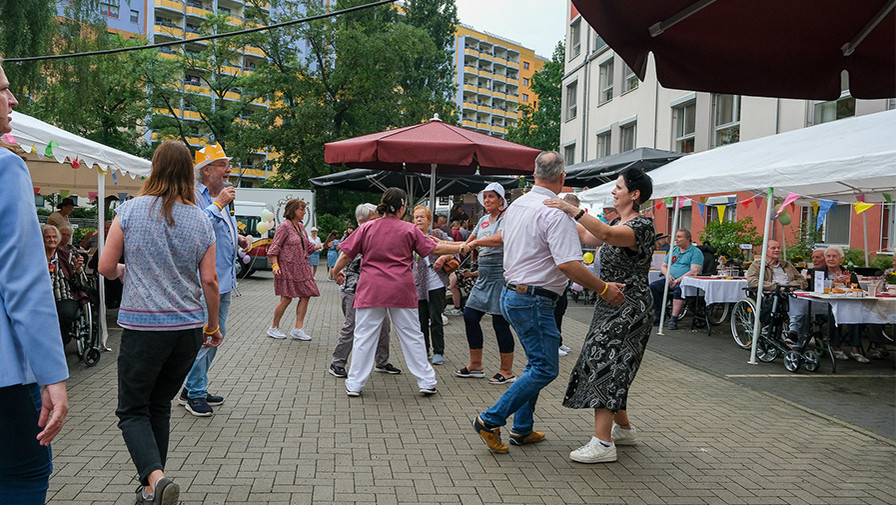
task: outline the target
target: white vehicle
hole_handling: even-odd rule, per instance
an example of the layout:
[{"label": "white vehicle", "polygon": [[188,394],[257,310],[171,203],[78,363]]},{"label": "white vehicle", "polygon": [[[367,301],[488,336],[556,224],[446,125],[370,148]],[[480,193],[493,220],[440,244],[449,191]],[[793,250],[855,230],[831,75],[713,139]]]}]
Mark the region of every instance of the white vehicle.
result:
[{"label": "white vehicle", "polygon": [[[316,225],[316,204],[314,194],[311,190],[299,189],[282,189],[250,188],[236,187],[236,197],[238,201],[253,202],[260,202],[266,204],[270,210],[275,214],[275,223],[281,222],[284,209],[287,202],[292,199],[300,199],[306,202],[307,205],[304,223],[306,229]],[[255,234],[253,226],[252,231]]]},{"label": "white vehicle", "polygon": [[236,261],[237,277],[242,278],[251,274],[253,270],[269,269],[267,258],[267,247],[273,241],[274,227],[262,234],[258,233],[257,228],[259,223],[263,222],[262,214],[265,210],[274,212],[270,205],[262,202],[234,200],[234,215],[237,221],[237,227],[240,234],[252,237],[249,249],[245,252],[245,256],[241,254]]}]

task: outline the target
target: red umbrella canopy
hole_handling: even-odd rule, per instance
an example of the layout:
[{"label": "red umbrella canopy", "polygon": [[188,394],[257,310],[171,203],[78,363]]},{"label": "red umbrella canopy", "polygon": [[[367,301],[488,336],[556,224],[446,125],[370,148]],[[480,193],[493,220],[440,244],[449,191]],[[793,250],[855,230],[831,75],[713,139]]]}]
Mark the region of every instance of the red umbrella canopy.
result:
[{"label": "red umbrella canopy", "polygon": [[523,175],[532,173],[539,150],[443,123],[437,119],[429,122],[325,144],[325,162],[332,164],[344,163],[352,168],[362,168],[397,171],[409,171],[429,174],[436,163],[438,174],[474,174],[478,168],[481,175]]},{"label": "red umbrella canopy", "polygon": [[649,52],[653,51],[659,83],[668,88],[770,97],[832,100],[841,96],[841,70],[848,70],[850,92],[853,97],[871,99],[896,97],[896,0],[845,1],[841,0],[628,0],[573,0],[574,5],[585,19],[641,78],[645,76]]}]

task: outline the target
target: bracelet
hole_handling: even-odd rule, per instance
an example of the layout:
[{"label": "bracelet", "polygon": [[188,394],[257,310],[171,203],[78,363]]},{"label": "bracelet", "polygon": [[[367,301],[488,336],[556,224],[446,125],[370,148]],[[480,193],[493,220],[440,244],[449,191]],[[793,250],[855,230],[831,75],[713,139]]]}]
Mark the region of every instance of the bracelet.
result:
[{"label": "bracelet", "polygon": [[213,204],[220,210],[218,211],[223,210],[223,207],[219,204],[217,202],[213,202]]},{"label": "bracelet", "polygon": [[279,264],[275,263],[273,265],[272,263],[272,268],[278,268],[279,270]]},{"label": "bracelet", "polygon": [[460,244],[458,248],[458,252],[459,254],[463,252],[463,244]]},{"label": "bracelet", "polygon": [[605,286],[602,291],[598,294],[598,296],[602,296],[607,292],[608,288],[608,283],[605,282]]},{"label": "bracelet", "polygon": [[208,329],[208,325],[206,324],[204,328],[204,334],[207,335],[212,335],[215,333],[219,330],[219,327],[217,327],[213,330],[211,331],[207,331]]},{"label": "bracelet", "polygon": [[572,218],[576,221],[577,221],[585,214],[585,210],[583,209],[581,209],[577,215]]}]

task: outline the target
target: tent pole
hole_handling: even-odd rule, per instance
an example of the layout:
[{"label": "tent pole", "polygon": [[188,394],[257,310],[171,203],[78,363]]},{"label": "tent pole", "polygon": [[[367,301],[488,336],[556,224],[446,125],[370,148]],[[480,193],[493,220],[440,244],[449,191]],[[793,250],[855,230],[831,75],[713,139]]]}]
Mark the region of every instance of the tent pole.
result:
[{"label": "tent pole", "polygon": [[[96,255],[100,255],[104,247],[105,235],[105,174],[102,170],[98,170],[98,226],[97,230],[98,236]],[[106,322],[106,304],[105,297],[104,278],[98,274],[97,278],[99,297],[98,320],[102,350],[110,350],[107,344],[108,338],[108,330]]]},{"label": "tent pole", "polygon": [[863,224],[864,246],[864,265],[866,268],[869,267],[869,256],[868,241],[867,222],[867,218],[866,213],[863,212],[862,215]]},{"label": "tent pole", "polygon": [[765,271],[765,267],[767,263],[767,246],[769,239],[769,229],[770,219],[773,208],[774,191],[773,188],[769,188],[767,196],[767,207],[764,222],[764,228],[762,250],[757,291],[756,306],[754,317],[753,333],[751,343],[751,356],[748,364],[757,364],[756,357],[757,347],[761,326],[760,318],[762,301],[762,288],[764,284]]},{"label": "tent pole", "polygon": [[[665,320],[665,307],[668,302],[668,298],[670,281],[670,277],[669,273],[671,268],[670,262],[672,249],[673,245],[670,244],[670,248],[666,256],[665,262],[667,266],[667,275],[664,277],[665,281],[663,294],[663,298],[661,306],[659,326],[657,332],[658,335],[664,335],[663,331]],[[672,244],[674,244],[674,235],[677,230],[679,221],[679,214],[678,197],[676,196],[673,201],[673,216],[672,229],[667,233],[673,237]]]},{"label": "tent pole", "polygon": [[437,164],[431,164],[430,185],[430,207],[433,217],[435,223],[436,205],[436,176]]}]

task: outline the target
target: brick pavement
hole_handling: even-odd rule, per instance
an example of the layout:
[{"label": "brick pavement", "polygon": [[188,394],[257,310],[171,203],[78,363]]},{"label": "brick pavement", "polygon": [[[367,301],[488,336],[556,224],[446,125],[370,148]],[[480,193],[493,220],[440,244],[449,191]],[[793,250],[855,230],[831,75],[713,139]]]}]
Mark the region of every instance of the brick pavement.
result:
[{"label": "brick pavement", "polygon": [[[639,446],[619,448],[618,463],[586,466],[569,461],[568,452],[589,440],[594,421],[590,411],[565,409],[559,404],[576,353],[561,359],[561,377],[542,392],[535,426],[547,433],[547,440],[534,446],[513,447],[508,455],[492,455],[470,428],[470,417],[492,404],[505,389],[482,380],[455,378],[452,372],[465,364],[467,352],[461,317],[451,317],[446,330],[446,365],[437,368],[439,396],[421,397],[411,375],[374,374],[360,398],[347,399],[342,381],[326,373],[341,318],[336,284],[327,282],[322,268],[318,275],[322,296],[311,301],[305,327],[313,341],[279,341],[264,337],[275,302],[270,273],[263,272],[243,281],[231,311],[230,332],[210,374],[212,391],[228,397],[212,418],[195,418],[174,403],[168,474],[182,486],[183,504],[293,504],[316,503],[365,504],[566,504],[896,504],[896,449],[893,442],[648,351],[630,397],[632,422],[641,430]],[[50,482],[49,503],[98,504],[133,504],[134,469],[115,423],[116,385],[115,352],[105,353],[98,367],[87,369],[71,356],[70,402],[72,409],[64,431],[53,445],[55,470]],[[564,323],[566,344],[580,348],[587,326],[569,318]],[[497,349],[487,323],[486,372],[497,371]],[[393,363],[405,369],[398,345],[393,342]],[[520,347],[515,371],[522,372],[524,358]],[[118,332],[113,332],[109,342],[117,352]],[[294,313],[287,312],[283,327],[293,322]]]}]

